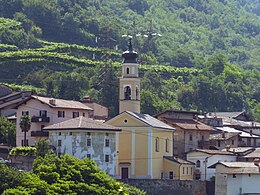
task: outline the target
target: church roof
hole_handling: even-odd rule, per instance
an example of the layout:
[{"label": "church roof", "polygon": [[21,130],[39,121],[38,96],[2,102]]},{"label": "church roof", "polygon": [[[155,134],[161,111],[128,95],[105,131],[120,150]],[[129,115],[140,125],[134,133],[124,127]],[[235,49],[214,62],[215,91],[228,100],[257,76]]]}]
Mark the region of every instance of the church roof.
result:
[{"label": "church roof", "polygon": [[141,121],[147,124],[152,127],[157,128],[161,128],[170,130],[174,130],[176,129],[159,120],[153,117],[148,114],[144,114],[132,112],[130,111],[126,111],[126,113],[127,113]]}]

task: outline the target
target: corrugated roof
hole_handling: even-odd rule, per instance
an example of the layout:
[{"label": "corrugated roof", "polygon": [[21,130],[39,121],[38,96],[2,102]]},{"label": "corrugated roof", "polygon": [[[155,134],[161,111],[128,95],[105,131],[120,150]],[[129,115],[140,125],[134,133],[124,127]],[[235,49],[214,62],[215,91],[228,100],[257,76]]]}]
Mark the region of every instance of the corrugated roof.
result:
[{"label": "corrugated roof", "polygon": [[[32,98],[39,100],[39,101],[48,105],[51,107],[56,108],[62,108],[75,109],[92,110],[94,110],[93,109],[87,106],[80,102],[72,100],[68,100],[53,98],[38,96],[33,95]],[[50,103],[52,101],[55,103]]]},{"label": "corrugated roof", "polygon": [[122,130],[111,125],[96,121],[92,119],[81,116],[76,118],[75,118],[58,123],[45,127],[44,130],[96,130],[113,131],[120,131]]},{"label": "corrugated roof", "polygon": [[193,119],[176,119],[166,118],[161,119],[167,123],[167,124],[171,124],[171,125],[179,127],[185,130],[198,130],[209,131],[214,130],[213,128],[200,122]]},{"label": "corrugated roof", "polygon": [[148,114],[135,113],[133,112],[127,111],[125,112],[136,118],[147,124],[152,127],[157,128],[161,128],[170,130],[174,130],[176,129],[159,120],[153,117]]},{"label": "corrugated roof", "polygon": [[176,157],[170,156],[164,156],[165,159],[175,162],[179,164],[183,164],[194,165],[195,163]]}]

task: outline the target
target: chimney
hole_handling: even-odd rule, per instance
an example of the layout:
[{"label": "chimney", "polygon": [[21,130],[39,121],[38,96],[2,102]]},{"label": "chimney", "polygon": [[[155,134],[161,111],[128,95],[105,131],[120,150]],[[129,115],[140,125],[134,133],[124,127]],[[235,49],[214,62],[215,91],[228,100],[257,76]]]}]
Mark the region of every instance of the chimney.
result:
[{"label": "chimney", "polygon": [[56,99],[52,98],[48,100],[50,101],[49,102],[51,105],[55,105],[55,100]]},{"label": "chimney", "polygon": [[89,103],[91,103],[91,96],[86,95],[85,97],[84,95],[82,102]]},{"label": "chimney", "polygon": [[260,172],[260,168],[259,163],[260,165],[260,159],[259,158],[255,158],[253,162],[254,162],[254,165],[258,167],[259,172]]}]

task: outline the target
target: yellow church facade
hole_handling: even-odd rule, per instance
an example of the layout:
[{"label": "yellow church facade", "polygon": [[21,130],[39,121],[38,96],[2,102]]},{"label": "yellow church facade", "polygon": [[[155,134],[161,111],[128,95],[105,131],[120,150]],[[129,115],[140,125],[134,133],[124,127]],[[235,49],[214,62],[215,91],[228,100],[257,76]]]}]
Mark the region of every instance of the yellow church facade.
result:
[{"label": "yellow church facade", "polygon": [[128,178],[140,178],[160,179],[164,174],[164,156],[172,156],[172,151],[173,135],[174,129],[168,125],[151,116],[147,114],[133,113],[135,112],[125,111],[120,114],[107,122],[107,123],[123,130],[119,134],[119,138],[118,142],[119,146],[118,161],[118,177],[123,179]]}]

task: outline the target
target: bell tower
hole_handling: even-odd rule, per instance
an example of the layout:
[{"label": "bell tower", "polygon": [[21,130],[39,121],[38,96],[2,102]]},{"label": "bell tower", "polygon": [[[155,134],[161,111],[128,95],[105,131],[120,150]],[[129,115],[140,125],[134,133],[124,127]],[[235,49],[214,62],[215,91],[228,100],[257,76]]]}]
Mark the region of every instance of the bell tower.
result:
[{"label": "bell tower", "polygon": [[130,111],[138,113],[140,113],[140,80],[138,71],[139,65],[137,61],[138,54],[134,51],[133,51],[131,38],[129,39],[128,50],[124,52],[123,51],[122,58],[123,56],[122,71],[122,75],[120,78],[119,100],[119,113],[126,111]]}]

